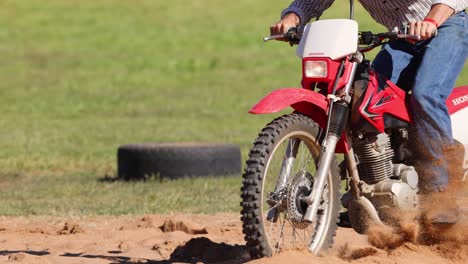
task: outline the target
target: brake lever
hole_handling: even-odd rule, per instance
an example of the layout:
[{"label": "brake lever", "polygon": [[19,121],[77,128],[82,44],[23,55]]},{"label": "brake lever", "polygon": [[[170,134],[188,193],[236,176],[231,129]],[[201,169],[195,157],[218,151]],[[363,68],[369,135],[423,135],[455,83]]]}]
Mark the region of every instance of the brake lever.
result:
[{"label": "brake lever", "polygon": [[285,38],[285,35],[287,34],[282,34],[278,35],[274,35],[266,37],[263,38],[264,43],[265,42],[276,39]]},{"label": "brake lever", "polygon": [[285,39],[289,42],[291,46],[294,44],[298,44],[300,40],[297,32],[298,31],[297,27],[292,27],[288,29],[288,30],[285,34],[271,35],[273,36],[264,37],[263,40],[264,42],[277,39]]},{"label": "brake lever", "polygon": [[[396,34],[396,38],[404,39],[408,39],[416,41],[418,41],[422,40],[421,36],[417,35],[403,34]],[[438,33],[438,30],[436,29],[432,32],[431,37],[437,37]]]},{"label": "brake lever", "polygon": [[416,35],[404,34],[396,34],[396,38],[401,39],[407,39],[416,41],[420,41],[421,40],[421,36]]}]

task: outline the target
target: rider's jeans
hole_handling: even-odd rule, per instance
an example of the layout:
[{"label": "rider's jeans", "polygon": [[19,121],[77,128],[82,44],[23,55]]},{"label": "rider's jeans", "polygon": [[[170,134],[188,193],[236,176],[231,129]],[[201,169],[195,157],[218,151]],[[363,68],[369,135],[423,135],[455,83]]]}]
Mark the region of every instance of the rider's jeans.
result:
[{"label": "rider's jeans", "polygon": [[419,42],[415,44],[411,44],[403,40],[397,40],[385,45],[375,59],[372,66],[378,71],[402,88],[412,90],[410,104],[413,121],[412,129],[414,137],[411,141],[415,150],[415,166],[421,178],[421,189],[426,192],[444,189],[449,184],[450,154],[444,155],[447,149],[451,149],[453,142],[450,117],[445,102],[451,92],[468,56],[468,17],[466,13],[462,12],[451,17],[439,27],[437,36],[429,40]]}]

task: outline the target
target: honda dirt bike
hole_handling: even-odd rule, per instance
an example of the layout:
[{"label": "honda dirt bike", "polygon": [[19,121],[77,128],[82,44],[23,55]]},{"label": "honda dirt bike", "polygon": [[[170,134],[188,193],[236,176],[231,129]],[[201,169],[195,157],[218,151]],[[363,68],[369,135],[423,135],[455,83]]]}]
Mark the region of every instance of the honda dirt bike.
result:
[{"label": "honda dirt bike", "polygon": [[[264,40],[282,38],[298,45],[297,53],[302,59],[302,88],[286,88],[275,90],[259,101],[249,112],[253,114],[276,113],[290,106],[294,109],[293,113],[278,117],[263,128],[250,151],[243,177],[241,192],[242,220],[246,243],[253,258],[270,256],[284,249],[293,248],[308,248],[313,254],[319,254],[331,246],[342,206],[347,209],[351,225],[358,233],[365,233],[370,223],[386,224],[387,209],[410,210],[418,207],[418,173],[408,160],[406,153],[411,153],[408,143],[408,124],[412,122],[407,100],[411,95],[377,73],[364,58],[365,53],[393,39],[418,39],[414,36],[392,32],[375,34],[368,32],[359,33],[357,22],[350,19],[318,20],[307,25],[300,41],[294,29],[283,35],[269,37]],[[462,143],[460,166],[462,173],[468,174],[468,126],[464,125],[468,119],[468,86],[455,88],[446,102],[451,116],[454,139]],[[338,165],[335,154],[343,154],[344,160]],[[342,189],[348,190],[344,195],[340,194]]]}]

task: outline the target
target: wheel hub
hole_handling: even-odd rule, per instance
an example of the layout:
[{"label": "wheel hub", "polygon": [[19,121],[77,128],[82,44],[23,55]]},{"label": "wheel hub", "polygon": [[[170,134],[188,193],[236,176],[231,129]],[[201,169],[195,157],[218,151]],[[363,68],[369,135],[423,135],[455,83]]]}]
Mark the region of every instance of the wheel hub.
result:
[{"label": "wheel hub", "polygon": [[308,172],[304,172],[297,175],[293,180],[289,188],[288,193],[287,199],[288,205],[288,214],[292,225],[296,228],[300,229],[304,229],[311,224],[302,220],[307,208],[307,204],[301,200],[311,193],[312,188],[313,184],[313,178]]}]

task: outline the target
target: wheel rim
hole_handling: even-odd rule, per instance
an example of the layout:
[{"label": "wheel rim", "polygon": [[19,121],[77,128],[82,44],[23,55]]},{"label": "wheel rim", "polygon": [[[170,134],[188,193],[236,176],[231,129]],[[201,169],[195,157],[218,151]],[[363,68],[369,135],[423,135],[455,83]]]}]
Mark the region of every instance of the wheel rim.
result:
[{"label": "wheel rim", "polygon": [[[273,203],[270,198],[275,189],[277,178],[281,170],[282,164],[288,145],[292,143],[290,139],[299,139],[300,141],[296,157],[295,158],[292,169],[287,181],[287,186],[290,186],[293,180],[305,170],[312,175],[314,175],[320,151],[320,146],[314,137],[307,133],[300,131],[296,131],[284,136],[275,146],[269,157],[263,174],[262,197],[261,207],[263,226],[267,240],[273,254],[286,249],[308,249],[317,254],[323,243],[323,239],[326,235],[326,229],[329,224],[325,221],[330,211],[329,207],[332,201],[326,202],[320,213],[315,221],[304,228],[297,228],[294,222],[290,218],[288,212],[283,203],[284,199],[283,195],[287,195],[287,191],[280,191],[280,197],[275,199],[277,203]],[[272,210],[276,210],[277,219],[268,220],[267,217],[272,215]],[[332,191],[328,186],[332,186],[327,180],[327,190]],[[332,195],[327,195],[328,199],[332,199]]]}]

